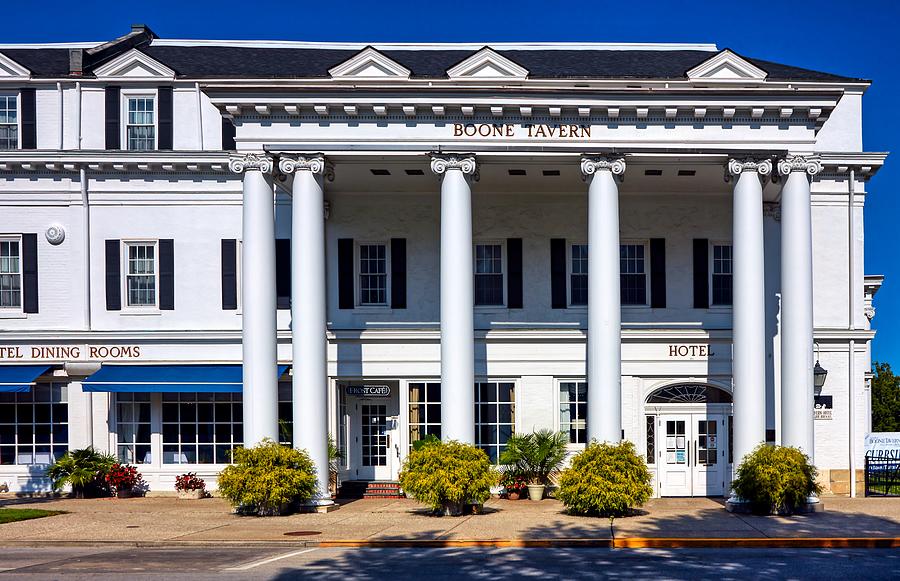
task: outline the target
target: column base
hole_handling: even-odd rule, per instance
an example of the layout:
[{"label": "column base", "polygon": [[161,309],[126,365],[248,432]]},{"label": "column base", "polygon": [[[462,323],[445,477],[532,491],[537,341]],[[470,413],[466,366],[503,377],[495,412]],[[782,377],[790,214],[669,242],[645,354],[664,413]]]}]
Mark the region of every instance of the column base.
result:
[{"label": "column base", "polygon": [[328,498],[321,498],[317,499],[315,498],[299,505],[299,512],[304,513],[325,513],[332,512],[340,508],[340,506],[332,500]]},{"label": "column base", "polygon": [[[725,509],[729,512],[739,514],[752,514],[753,512],[750,502],[733,494],[732,494],[725,503]],[[825,511],[824,503],[817,496],[813,495],[806,499],[806,502],[798,506],[794,509],[793,514],[807,514]]]}]

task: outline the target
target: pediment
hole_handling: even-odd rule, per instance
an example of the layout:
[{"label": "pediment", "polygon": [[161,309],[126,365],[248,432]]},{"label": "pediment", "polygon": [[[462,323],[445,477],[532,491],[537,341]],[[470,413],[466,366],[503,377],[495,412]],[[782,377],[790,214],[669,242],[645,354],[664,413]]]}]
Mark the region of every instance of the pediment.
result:
[{"label": "pediment", "polygon": [[165,65],[146,54],[136,49],[132,49],[95,69],[94,74],[98,79],[109,80],[129,80],[150,79],[157,80],[161,79],[174,80],[175,72]]},{"label": "pediment", "polygon": [[5,79],[29,79],[32,73],[26,68],[2,53],[0,53],[0,78]]},{"label": "pediment", "polygon": [[768,73],[728,49],[725,49],[685,73],[689,79],[734,80],[764,80]]},{"label": "pediment", "polygon": [[367,47],[354,56],[329,70],[329,74],[333,78],[367,79],[390,78],[409,78],[411,71],[372,47]]},{"label": "pediment", "polygon": [[485,47],[446,71],[449,78],[454,79],[465,79],[488,80],[494,79],[511,80],[526,80],[529,71],[511,60],[501,55],[489,47]]}]

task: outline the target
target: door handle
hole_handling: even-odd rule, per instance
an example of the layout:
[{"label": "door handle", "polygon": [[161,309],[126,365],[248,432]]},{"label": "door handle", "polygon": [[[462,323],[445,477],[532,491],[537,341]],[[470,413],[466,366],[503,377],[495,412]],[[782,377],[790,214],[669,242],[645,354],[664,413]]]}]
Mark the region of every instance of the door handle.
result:
[{"label": "door handle", "polygon": [[695,458],[695,462],[699,465],[698,445],[697,441],[695,439],[694,444]]}]

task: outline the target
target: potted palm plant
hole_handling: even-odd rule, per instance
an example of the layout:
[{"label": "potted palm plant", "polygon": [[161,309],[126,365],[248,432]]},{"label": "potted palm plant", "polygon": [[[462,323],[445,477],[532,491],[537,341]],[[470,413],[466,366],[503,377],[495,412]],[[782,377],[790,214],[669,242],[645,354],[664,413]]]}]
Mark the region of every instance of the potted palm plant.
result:
[{"label": "potted palm plant", "polygon": [[545,429],[529,434],[515,434],[508,439],[506,449],[500,458],[500,463],[507,466],[507,468],[525,476],[528,483],[528,493],[531,500],[538,501],[542,499],[546,488],[551,482],[551,478],[560,471],[566,459],[568,439],[565,433]]},{"label": "potted palm plant", "polygon": [[109,486],[106,480],[107,474],[116,463],[115,457],[110,454],[100,452],[91,447],[68,451],[47,468],[47,475],[51,481],[53,489],[57,491],[66,486],[70,486],[72,495],[78,498],[84,498],[90,496],[107,496],[110,492]]}]

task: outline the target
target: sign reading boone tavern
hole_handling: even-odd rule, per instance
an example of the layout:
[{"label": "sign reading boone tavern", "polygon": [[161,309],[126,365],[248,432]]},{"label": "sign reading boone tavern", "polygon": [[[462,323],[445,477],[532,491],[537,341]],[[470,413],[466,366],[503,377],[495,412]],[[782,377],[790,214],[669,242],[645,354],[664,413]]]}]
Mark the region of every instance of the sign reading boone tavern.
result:
[{"label": "sign reading boone tavern", "polygon": [[564,138],[586,139],[591,137],[591,127],[587,125],[571,124],[501,124],[475,123],[463,124],[457,123],[452,125],[452,137],[477,137],[536,138],[541,139]]}]

